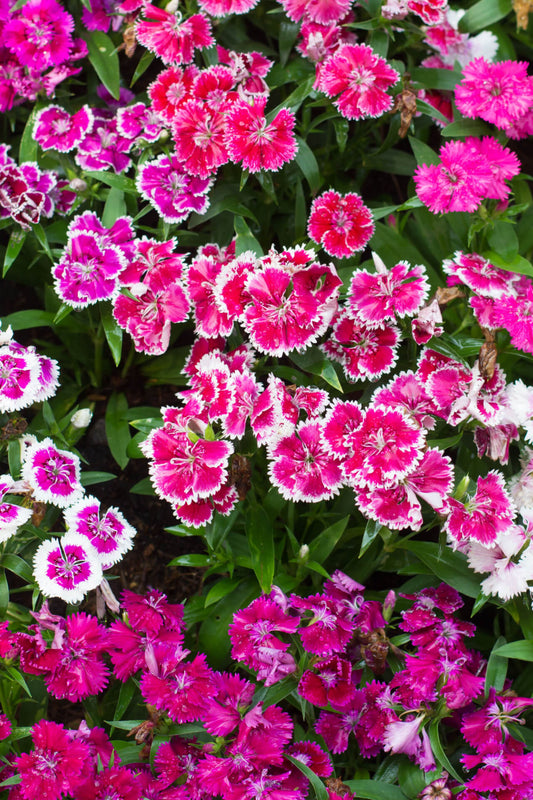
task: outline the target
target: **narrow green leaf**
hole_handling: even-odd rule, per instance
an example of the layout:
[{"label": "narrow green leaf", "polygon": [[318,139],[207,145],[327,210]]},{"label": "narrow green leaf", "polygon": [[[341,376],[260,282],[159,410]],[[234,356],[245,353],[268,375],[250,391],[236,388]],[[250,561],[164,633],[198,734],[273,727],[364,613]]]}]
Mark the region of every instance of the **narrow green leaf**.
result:
[{"label": "narrow green leaf", "polygon": [[156,55],[149,50],[146,50],[141,57],[133,75],[130,85],[130,89],[135,83],[141,77],[151,64]]},{"label": "narrow green leaf", "polygon": [[4,569],[0,569],[0,618],[5,619],[5,614],[7,610],[9,604],[10,596],[9,591],[9,587],[6,574]]},{"label": "narrow green leaf", "polygon": [[333,119],[333,121],[337,145],[340,154],[342,154],[345,150],[348,138],[349,126],[349,121],[342,117],[337,117]]},{"label": "narrow green leaf", "polygon": [[273,528],[271,517],[266,515],[263,508],[259,506],[253,506],[246,516],[246,535],[251,555],[252,567],[260,584],[261,590],[265,593],[270,592],[272,585],[275,569],[275,554]]},{"label": "narrow green leaf", "polygon": [[422,100],[418,99],[416,101],[416,106],[417,112],[424,114],[434,119],[438,120],[446,125],[449,123],[449,119],[437,109],[430,104]]},{"label": "narrow green leaf", "polygon": [[306,235],[307,212],[305,198],[301,179],[296,180],[296,186],[294,210],[294,235],[295,241],[301,241]]},{"label": "narrow green leaf", "polygon": [[440,163],[440,159],[437,153],[436,153],[426,144],[420,140],[415,138],[416,137],[408,136],[416,161],[419,166],[424,164],[431,165],[436,165]]},{"label": "narrow green leaf", "polygon": [[526,275],[533,277],[533,264],[523,257],[517,254],[514,258],[510,259],[505,258],[493,250],[487,250],[489,251],[484,251],[483,256],[489,260],[493,265],[508,271]]},{"label": "narrow green leaf", "polygon": [[279,34],[279,49],[280,57],[279,62],[283,67],[287,62],[292,49],[298,35],[299,27],[297,24],[288,21],[284,21],[280,23]]},{"label": "narrow green leaf", "polygon": [[23,132],[21,137],[19,149],[19,162],[36,161],[38,154],[38,145],[33,136],[33,130],[35,123],[36,116],[42,108],[43,104],[38,102],[34,107],[28,118]]},{"label": "narrow green leaf", "polygon": [[290,353],[291,360],[301,369],[312,374],[320,377],[338,391],[342,393],[343,390],[337,374],[331,362],[325,358],[323,354],[316,347],[312,347],[301,353]]},{"label": "narrow green leaf", "polygon": [[195,568],[201,568],[209,566],[210,562],[210,557],[205,554],[186,554],[173,559],[169,562],[169,566],[179,566]]},{"label": "narrow green leaf", "polygon": [[424,88],[453,91],[457,83],[461,81],[462,73],[450,70],[437,68],[426,68],[420,67],[412,70],[411,73],[412,80],[418,83],[421,83]]},{"label": "narrow green leaf", "polygon": [[459,22],[459,30],[464,33],[472,33],[483,30],[508,15],[512,9],[512,4],[511,0],[481,0],[469,8]]},{"label": "narrow green leaf", "polygon": [[265,708],[278,703],[291,694],[297,687],[297,680],[294,676],[290,675],[284,678],[280,681],[273,685],[268,687],[262,687],[255,692],[253,699],[254,706],[261,703],[263,708]]},{"label": "narrow green leaf", "polygon": [[84,175],[107,185],[120,190],[125,193],[136,195],[138,194],[134,180],[122,174],[118,174],[102,171],[85,171]]},{"label": "narrow green leaf", "polygon": [[463,119],[450,123],[441,131],[441,135],[446,138],[453,137],[459,137],[474,136],[479,137],[491,134],[491,128],[480,120]]},{"label": "narrow green leaf", "polygon": [[146,477],[137,482],[130,490],[130,493],[135,494],[146,496],[155,496],[155,491],[149,477]]},{"label": "narrow green leaf", "polygon": [[241,583],[241,579],[222,578],[215,583],[214,585],[209,591],[205,599],[205,608],[217,602],[224,597],[234,591],[235,588]]},{"label": "narrow green leaf", "polygon": [[489,244],[491,248],[507,261],[510,262],[518,255],[519,243],[516,228],[512,223],[499,220],[494,222],[492,230],[489,231],[487,238]]},{"label": "narrow green leaf", "polygon": [[115,709],[115,718],[120,721],[127,710],[130,704],[136,690],[136,686],[133,680],[130,679],[121,685],[117,702]]},{"label": "narrow green leaf", "polygon": [[4,278],[9,269],[15,261],[23,246],[27,236],[27,231],[23,231],[22,229],[14,229],[10,236],[6,250],[3,267],[3,276]]},{"label": "narrow green leaf", "polygon": [[130,439],[130,434],[128,422],[124,419],[123,414],[127,411],[128,407],[126,396],[122,393],[113,392],[108,402],[105,417],[105,425],[108,444],[111,454],[119,466],[123,469],[127,466],[129,459],[126,452]]},{"label": "narrow green leaf", "polygon": [[301,170],[309,185],[310,190],[314,195],[318,192],[322,184],[319,166],[315,156],[313,152],[304,140],[300,136],[295,136],[298,143],[298,151],[295,160]]},{"label": "narrow green leaf", "polygon": [[382,524],[373,520],[369,520],[365,528],[360,548],[359,557],[362,557],[374,541],[379,535],[383,527]]},{"label": "narrow green leaf", "polygon": [[118,367],[121,359],[123,336],[123,330],[118,324],[113,316],[111,304],[107,303],[99,303],[102,323],[104,331],[115,365]]},{"label": "narrow green leaf", "polygon": [[33,232],[44,251],[51,261],[54,262],[54,257],[50,248],[47,238],[46,234],[41,224],[33,224],[31,227]]},{"label": "narrow green leaf", "polygon": [[10,325],[14,331],[22,330],[39,327],[52,326],[54,319],[54,314],[43,310],[35,309],[31,309],[23,311],[15,312],[5,317],[2,317],[4,327]]},{"label": "narrow green leaf", "polygon": [[19,670],[14,667],[5,664],[4,668],[7,674],[24,690],[28,697],[32,698],[32,694],[22,674]]},{"label": "narrow green leaf", "polygon": [[392,149],[382,153],[369,156],[363,159],[363,164],[366,168],[392,174],[401,175],[412,176],[416,167],[416,162],[411,154]]},{"label": "narrow green leaf", "polygon": [[315,772],[308,767],[308,766],[298,759],[292,756],[288,755],[285,757],[302,772],[308,779],[312,787],[317,800],[328,800],[329,795],[325,785]]},{"label": "narrow green leaf", "polygon": [[501,635],[495,643],[487,663],[485,685],[485,695],[487,698],[492,687],[498,694],[503,689],[507,673],[508,663],[508,658],[504,656],[499,655],[497,651],[506,644],[505,638]]},{"label": "narrow green leaf", "polygon": [[107,482],[116,478],[116,476],[112,473],[101,471],[82,471],[80,478],[81,484],[85,487],[101,483]]},{"label": "narrow green leaf", "polygon": [[89,59],[98,76],[106,88],[117,101],[120,97],[120,79],[119,60],[114,43],[106,34],[100,31],[92,31],[86,38],[89,54]]},{"label": "narrow green leaf", "polygon": [[281,109],[286,108],[295,113],[303,102],[313,90],[313,85],[315,81],[314,74],[306,79],[280,104],[274,109],[268,113],[266,118],[268,123],[270,123]]},{"label": "narrow green leaf", "polygon": [[264,254],[260,244],[251,231],[244,219],[240,216],[235,216],[234,221],[234,226],[236,237],[235,254],[239,255],[247,251],[253,251],[259,258]]},{"label": "narrow green leaf", "polygon": [[323,563],[333,551],[343,535],[349,521],[350,517],[346,516],[323,531],[309,544],[309,553],[311,558],[320,563]]},{"label": "narrow green leaf", "polygon": [[57,325],[64,319],[72,313],[73,307],[63,302],[55,315],[53,319],[53,325]]},{"label": "narrow green leaf", "polygon": [[453,550],[447,546],[441,547],[438,543],[424,542],[400,541],[395,545],[413,552],[431,571],[437,577],[450,585],[461,593],[473,598],[477,597],[480,589],[479,580],[476,576],[468,567],[466,557],[462,554]]},{"label": "narrow green leaf", "polygon": [[357,798],[364,798],[367,800],[407,800],[407,797],[400,788],[389,783],[375,780],[347,780],[343,781],[352,792],[354,792]]},{"label": "narrow green leaf", "polygon": [[492,651],[497,656],[508,658],[514,658],[526,661],[533,661],[533,640],[521,640],[509,643],[497,648]]},{"label": "narrow green leaf", "polygon": [[19,556],[11,553],[5,553],[0,556],[0,567],[8,570],[19,576],[23,580],[29,583],[33,582],[33,573],[29,564]]},{"label": "narrow green leaf", "polygon": [[436,759],[447,772],[461,784],[464,784],[462,779],[452,765],[447,756],[441,744],[439,732],[439,720],[437,719],[430,724],[428,733],[433,753]]},{"label": "narrow green leaf", "polygon": [[104,207],[102,217],[102,222],[104,226],[110,228],[115,223],[118,218],[126,215],[127,211],[124,196],[124,192],[116,187],[113,187],[109,189],[107,198]]}]

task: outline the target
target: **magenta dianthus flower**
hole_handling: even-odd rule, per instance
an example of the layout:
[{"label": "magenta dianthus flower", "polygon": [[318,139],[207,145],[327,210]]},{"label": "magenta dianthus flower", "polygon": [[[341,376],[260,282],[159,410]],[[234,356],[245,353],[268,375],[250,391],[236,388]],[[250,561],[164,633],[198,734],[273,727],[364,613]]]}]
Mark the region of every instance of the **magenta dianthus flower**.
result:
[{"label": "magenta dianthus flower", "polygon": [[24,753],[16,758],[16,765],[21,778],[20,789],[23,797],[29,800],[34,800],[38,797],[48,800],[56,800],[72,792],[80,782],[89,757],[89,751],[84,743],[74,740],[62,726],[54,722],[42,720],[32,728],[33,750],[28,753]]},{"label": "magenta dianthus flower", "polygon": [[474,118],[478,117],[501,128],[512,126],[515,121],[531,110],[533,102],[533,78],[527,75],[527,62],[509,60],[490,63],[483,58],[475,58],[463,68],[463,80],[456,86],[455,95],[457,107],[465,116]]},{"label": "magenta dianthus flower", "polygon": [[468,144],[455,139],[443,145],[439,153],[441,161],[439,165],[424,165],[417,167],[414,177],[418,198],[434,213],[445,213],[458,211],[471,212],[475,211],[487,195],[487,191],[493,179],[493,175],[487,160]]},{"label": "magenta dianthus flower", "polygon": [[342,195],[333,190],[329,190],[318,197],[313,201],[308,222],[308,234],[313,241],[321,244],[329,255],[341,258],[348,257],[354,253],[363,249],[371,238],[374,231],[374,225],[371,211],[365,206],[360,196],[355,193],[350,193]]}]

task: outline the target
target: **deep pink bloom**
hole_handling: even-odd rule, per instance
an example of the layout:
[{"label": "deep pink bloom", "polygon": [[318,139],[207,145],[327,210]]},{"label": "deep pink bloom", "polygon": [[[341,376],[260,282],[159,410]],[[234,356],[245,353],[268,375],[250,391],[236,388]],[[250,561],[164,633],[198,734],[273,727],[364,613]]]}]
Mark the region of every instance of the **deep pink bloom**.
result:
[{"label": "deep pink bloom", "polygon": [[94,118],[91,110],[88,106],[84,106],[72,116],[66,110],[57,105],[50,105],[40,111],[36,117],[33,132],[34,137],[44,150],[53,149],[59,152],[68,152],[78,146],[86,134],[90,133],[94,122]]},{"label": "deep pink bloom", "polygon": [[289,109],[284,108],[279,111],[271,122],[267,122],[264,111],[267,97],[259,95],[250,103],[236,100],[226,117],[226,145],[230,159],[236,163],[242,161],[242,167],[253,173],[261,170],[276,171],[296,156],[297,146],[294,134],[295,116]]},{"label": "deep pink bloom", "polygon": [[464,284],[478,294],[490,298],[501,298],[513,292],[513,285],[518,278],[517,274],[495,267],[487,259],[476,253],[465,253],[461,251],[456,251],[452,259],[447,259],[442,263],[443,271],[449,275],[448,281],[449,285]]},{"label": "deep pink bloom", "polygon": [[178,663],[171,663],[176,659],[169,659],[169,665],[161,668],[158,675],[146,671],[141,680],[140,688],[144,700],[158,709],[166,711],[172,720],[179,722],[191,722],[201,718],[203,714],[208,708],[217,691],[212,671],[206,663],[206,658],[204,654],[199,654],[190,662],[183,661],[183,656],[189,652],[184,650]]},{"label": "deep pink bloom", "polygon": [[243,714],[252,703],[254,692],[254,685],[249,681],[244,679],[237,675],[228,673],[214,673],[213,679],[217,689],[217,693],[208,709],[203,716],[203,722],[207,730],[214,736],[226,736],[234,730],[240,723]]},{"label": "deep pink bloom", "polygon": [[210,338],[218,336],[228,336],[232,331],[234,322],[232,316],[222,309],[222,304],[216,302],[216,284],[217,278],[224,265],[215,255],[199,254],[191,263],[187,278],[189,295],[192,302],[197,334]]},{"label": "deep pink bloom", "polygon": [[487,159],[481,156],[469,145],[458,140],[453,140],[440,147],[439,155],[442,162],[438,165],[424,165],[417,167],[414,177],[418,198],[434,213],[445,213],[457,211],[474,212],[486,196],[487,190],[493,178]]},{"label": "deep pink bloom", "polygon": [[208,177],[230,159],[225,142],[226,120],[223,111],[213,109],[206,103],[193,98],[183,102],[177,110],[172,121],[174,139],[176,151],[176,157],[182,162],[188,173],[204,178]]},{"label": "deep pink bloom", "polygon": [[331,25],[337,22],[343,18],[349,10],[351,5],[350,0],[280,0],[288,17],[292,20],[296,22],[303,18],[311,20],[322,25]]},{"label": "deep pink bloom", "polygon": [[[327,656],[337,653],[342,653],[354,633],[355,627],[354,616],[347,604],[326,594],[317,594],[304,598],[294,595],[290,597],[291,607],[299,610],[303,617],[298,631],[304,648],[307,652],[322,656]],[[310,618],[304,613],[310,611]]]},{"label": "deep pink bloom", "polygon": [[322,431],[322,438],[332,456],[341,460],[352,454],[353,450],[352,443],[352,432],[360,426],[363,415],[362,407],[355,401],[335,401],[327,412],[323,422]]},{"label": "deep pink bloom", "polygon": [[214,42],[209,21],[203,14],[195,14],[183,21],[175,14],[147,3],[144,7],[145,19],[139,19],[136,24],[135,31],[137,40],[162,59],[165,64],[177,65],[190,63],[193,59],[194,50],[210,47]]},{"label": "deep pink bloom", "polygon": [[436,423],[430,415],[435,413],[435,406],[426,392],[422,383],[412,371],[408,371],[399,374],[388,384],[376,390],[372,398],[372,405],[381,407],[400,408],[421,426],[431,430]]},{"label": "deep pink bloom", "polygon": [[125,589],[122,595],[122,605],[128,616],[129,621],[134,628],[151,633],[156,634],[162,629],[183,630],[183,606],[179,604],[173,604],[169,603],[166,595],[155,589],[150,589],[142,596]]},{"label": "deep pink bloom", "polygon": [[531,109],[533,102],[533,78],[527,75],[528,62],[508,60],[490,63],[483,58],[475,58],[463,68],[463,80],[455,87],[455,98],[458,109],[467,117],[480,118],[501,128],[509,126]]},{"label": "deep pink bloom", "polygon": [[118,292],[118,277],[127,264],[122,252],[117,246],[110,244],[105,245],[97,235],[88,231],[71,235],[63,255],[53,270],[55,290],[63,302],[76,308],[83,308],[102,300],[113,298]]},{"label": "deep pink bloom", "polygon": [[520,172],[520,162],[513,152],[499,143],[494,137],[487,136],[480,139],[473,137],[467,137],[465,141],[480,155],[485,158],[492,173],[492,178],[486,189],[486,197],[491,199],[506,200],[512,188],[504,181],[510,180]]},{"label": "deep pink bloom", "polygon": [[336,710],[341,710],[351,703],[356,694],[356,689],[352,679],[352,664],[347,660],[335,655],[326,659],[318,661],[313,665],[312,669],[305,670],[299,683],[298,688],[298,694],[313,705],[325,707],[329,705]]},{"label": "deep pink bloom", "polygon": [[348,749],[350,733],[356,733],[362,714],[364,701],[364,697],[361,690],[357,690],[350,703],[339,714],[322,711],[315,725],[316,732],[323,737],[326,744],[330,751],[335,754],[342,753]]},{"label": "deep pink bloom", "polygon": [[367,117],[379,117],[392,107],[392,97],[387,94],[387,89],[398,81],[400,75],[368,46],[363,44],[345,44],[338,48],[330,58],[321,66],[315,86],[329,97],[340,95],[335,101],[335,105],[343,116],[349,119],[359,119]]},{"label": "deep pink bloom", "polygon": [[217,17],[222,17],[231,14],[243,14],[255,7],[259,0],[199,0],[199,4],[203,10],[212,16]]},{"label": "deep pink bloom", "polygon": [[271,481],[285,499],[295,501],[317,502],[325,499],[329,499],[338,493],[343,481],[342,471],[339,463],[334,460],[321,438],[322,427],[319,422],[307,422],[301,424],[292,435],[282,438],[272,447],[269,471]]},{"label": "deep pink bloom", "polygon": [[441,23],[444,19],[448,4],[448,0],[407,0],[407,6],[409,10],[417,14],[429,27]]},{"label": "deep pink bloom", "polygon": [[377,272],[373,274],[365,270],[355,270],[350,286],[349,299],[350,313],[357,319],[369,325],[380,325],[386,321],[394,321],[395,317],[414,316],[427,297],[429,286],[423,265],[413,267],[403,260],[388,270],[379,258],[375,258]]},{"label": "deep pink bloom", "polygon": [[152,161],[147,162],[140,167],[137,178],[137,188],[140,193],[156,210],[166,222],[179,223],[188,217],[191,212],[202,214],[206,211],[209,205],[208,193],[212,185],[212,179],[208,178],[191,177],[186,171],[183,164],[175,155],[169,156],[162,154]]},{"label": "deep pink bloom", "polygon": [[342,195],[333,190],[329,190],[318,197],[313,201],[308,222],[308,233],[311,239],[323,246],[325,251],[330,255],[342,258],[347,257],[364,248],[374,233],[374,225],[371,212],[364,204],[361,197],[354,193]]},{"label": "deep pink bloom", "polygon": [[231,513],[239,499],[238,494],[234,486],[224,482],[209,498],[190,501],[184,504],[177,503],[173,505],[174,512],[177,518],[189,526],[197,528],[204,526],[212,520],[215,511],[224,516],[226,516]]},{"label": "deep pink bloom", "polygon": [[87,133],[77,147],[75,155],[75,161],[83,170],[106,170],[110,168],[119,173],[129,168],[132,162],[128,154],[132,146],[132,140],[121,135],[118,131],[116,118],[109,118],[95,115],[94,122],[91,131]]},{"label": "deep pink bloom", "polygon": [[51,721],[42,720],[33,726],[32,735],[34,749],[17,757],[15,762],[21,778],[20,788],[22,797],[31,800],[38,797],[48,800],[58,800],[66,794],[70,794],[79,783],[90,755],[87,746],[81,742],[73,740],[63,726]]},{"label": "deep pink bloom", "polygon": [[476,491],[473,497],[469,498],[464,504],[452,498],[449,499],[450,513],[445,524],[445,528],[453,543],[458,544],[465,540],[474,540],[490,547],[496,543],[498,535],[505,532],[511,525],[515,514],[515,509],[504,485],[503,477],[495,471],[490,471],[485,478],[478,478]]},{"label": "deep pink bloom", "polygon": [[343,309],[335,318],[333,324],[333,334],[321,347],[330,359],[338,362],[343,366],[347,379],[351,381],[375,379],[391,370],[397,361],[400,331],[396,326],[383,323],[379,325],[370,325],[353,318],[348,309]]},{"label": "deep pink bloom", "polygon": [[82,602],[87,592],[97,587],[102,581],[102,567],[96,551],[87,538],[79,534],[67,533],[60,539],[45,540],[38,548],[34,557],[34,575],[41,592],[47,597],[60,597],[67,602],[72,603]]},{"label": "deep pink bloom", "polygon": [[184,101],[192,96],[193,87],[195,79],[198,74],[198,68],[191,64],[184,68],[176,67],[169,67],[158,75],[156,80],[148,88],[148,94],[152,102],[152,109],[166,122],[171,124],[177,110]]},{"label": "deep pink bloom", "polygon": [[149,142],[156,142],[158,139],[163,129],[163,122],[159,115],[140,101],[131,106],[123,107],[118,109],[116,118],[118,131],[123,137],[133,140],[143,140]]},{"label": "deep pink bloom", "polygon": [[12,51],[22,65],[38,71],[60,64],[68,59],[73,42],[71,35],[74,28],[74,18],[55,0],[29,0],[20,10],[14,13],[5,25],[2,36],[4,45]]}]

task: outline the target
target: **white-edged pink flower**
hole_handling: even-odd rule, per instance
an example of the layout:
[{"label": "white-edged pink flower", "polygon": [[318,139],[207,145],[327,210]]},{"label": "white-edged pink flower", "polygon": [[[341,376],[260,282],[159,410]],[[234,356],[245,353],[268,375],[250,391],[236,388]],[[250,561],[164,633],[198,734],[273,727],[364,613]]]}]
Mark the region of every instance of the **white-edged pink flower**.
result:
[{"label": "white-edged pink flower", "polygon": [[397,375],[387,384],[377,389],[372,398],[372,405],[381,407],[400,408],[417,422],[421,426],[429,430],[435,428],[435,422],[431,415],[435,413],[435,406],[426,392],[422,383],[412,371],[406,371]]},{"label": "white-edged pink flower", "polygon": [[162,154],[152,161],[144,163],[139,169],[137,180],[137,188],[139,192],[155,209],[166,222],[179,223],[188,217],[193,211],[199,214],[203,214],[209,206],[209,199],[207,195],[213,183],[213,179],[209,177],[204,178],[194,177],[188,174],[183,163],[174,155],[169,156]]},{"label": "white-edged pink flower", "polygon": [[370,326],[376,326],[389,321],[394,321],[396,317],[414,316],[427,298],[429,287],[424,267],[420,265],[413,267],[407,262],[403,261],[388,269],[380,258],[373,254],[377,271],[373,274],[365,270],[359,270],[354,273],[350,286],[349,299],[349,308],[352,316]]},{"label": "white-edged pink flower", "polygon": [[69,532],[60,539],[52,539],[42,542],[35,554],[33,563],[35,579],[42,593],[47,597],[59,597],[69,603],[77,603],[83,600],[86,593],[99,585],[103,577],[102,568],[96,550],[85,536]]},{"label": "white-edged pink flower", "polygon": [[334,458],[342,460],[353,454],[352,433],[359,428],[363,417],[363,411],[360,405],[355,401],[335,401],[324,417],[322,428],[322,438],[328,450]]},{"label": "white-edged pink flower", "polygon": [[342,195],[332,189],[315,198],[312,204],[308,221],[308,234],[313,241],[321,243],[324,249],[329,255],[342,258],[348,257],[364,248],[372,236],[375,228],[371,211],[365,206],[361,197],[355,193],[350,193]]},{"label": "white-edged pink flower", "polygon": [[477,573],[490,573],[488,577],[483,580],[481,585],[484,593],[488,595],[496,595],[506,601],[529,590],[528,581],[533,580],[533,551],[529,538],[524,529],[517,525],[512,525],[504,532],[499,534],[495,545],[488,547],[478,542],[474,541],[469,544],[467,554],[469,566]]},{"label": "white-edged pink flower", "polygon": [[118,276],[126,265],[126,260],[121,250],[116,245],[102,243],[98,236],[94,233],[87,231],[73,234],[70,238],[65,251],[57,265],[53,268],[54,286],[59,297],[67,304],[75,308],[84,308],[99,301],[113,298],[118,292]]},{"label": "white-edged pink flower", "polygon": [[485,478],[478,477],[476,493],[464,503],[453,498],[449,498],[450,512],[444,527],[454,546],[473,541],[477,541],[487,547],[494,547],[497,543],[498,537],[509,529],[515,516],[515,509],[511,499],[505,487],[503,476],[495,471],[490,471]]},{"label": "white-edged pink flower", "polygon": [[251,416],[251,426],[258,443],[274,444],[280,439],[289,436],[294,432],[298,418],[298,410],[285,384],[271,373],[268,378],[267,388],[261,393],[254,404]]},{"label": "white-edged pink flower", "polygon": [[59,152],[66,153],[76,148],[91,130],[94,122],[94,117],[90,108],[86,105],[72,115],[63,108],[57,105],[49,105],[36,115],[33,131],[34,139],[39,143],[43,150],[53,149]]},{"label": "white-edged pink flower", "polygon": [[520,278],[517,274],[498,268],[490,263],[487,259],[475,253],[465,253],[461,251],[456,251],[452,259],[446,259],[443,263],[443,271],[450,276],[448,280],[449,285],[464,284],[477,293],[485,297],[496,299],[513,292],[513,284]]},{"label": "white-edged pink flower", "polygon": [[173,506],[176,517],[189,526],[196,528],[202,527],[211,521],[215,512],[225,516],[229,515],[235,506],[239,499],[238,493],[234,486],[226,483],[221,486],[213,495],[208,498],[203,499],[193,500],[185,504],[174,504]]},{"label": "white-edged pink flower", "polygon": [[9,475],[2,475],[0,478],[0,543],[5,542],[15,534],[18,528],[29,520],[33,513],[31,508],[27,508],[8,502],[4,500],[5,495],[11,492],[15,488],[13,478]]},{"label": "white-edged pink flower", "polygon": [[403,412],[398,409],[369,407],[364,415],[361,424],[351,435],[352,454],[344,463],[345,473],[349,482],[357,486],[377,487],[388,481],[399,481],[412,471],[422,458],[422,449],[425,443],[425,430],[419,426]]},{"label": "white-edged pink flower", "polygon": [[35,401],[39,386],[38,379],[40,372],[40,366],[38,356],[25,348],[15,349],[10,343],[0,347],[0,412],[13,412],[29,406]]},{"label": "white-edged pink flower", "polygon": [[396,326],[384,323],[379,325],[370,325],[353,318],[348,309],[343,309],[337,314],[333,326],[333,332],[329,339],[321,346],[323,351],[333,360],[338,362],[343,366],[347,379],[351,381],[376,379],[391,370],[397,362],[400,331]]},{"label": "white-edged pink flower", "polygon": [[119,108],[117,112],[117,129],[120,134],[126,138],[131,139],[139,139],[151,142],[157,141],[163,129],[163,123],[161,119],[152,109],[148,107],[142,102],[138,102],[131,106]]},{"label": "white-edged pink flower", "polygon": [[207,338],[213,338],[217,336],[228,336],[233,329],[234,318],[224,311],[216,300],[216,280],[224,264],[214,255],[207,255],[198,254],[189,267],[187,278],[188,290],[192,305],[196,326],[196,333]]},{"label": "white-edged pink flower", "polygon": [[269,123],[264,112],[267,96],[256,95],[251,103],[240,100],[235,102],[226,117],[225,142],[230,159],[235,163],[242,162],[242,167],[253,173],[263,170],[270,171],[278,171],[287,162],[291,161],[296,155],[298,148],[294,133],[296,119],[292,111],[283,107]]},{"label": "white-edged pink flower", "polygon": [[126,552],[131,549],[136,531],[126,520],[123,515],[117,508],[110,507],[105,513],[101,513],[100,502],[95,496],[87,496],[70,507],[64,513],[65,523],[70,533],[80,534],[88,539],[96,551],[103,570],[108,568],[119,561]]},{"label": "white-edged pink flower", "polygon": [[294,433],[279,440],[271,449],[269,471],[271,481],[286,500],[316,502],[330,498],[337,494],[343,483],[343,476],[340,463],[333,458],[324,443],[321,434],[322,426],[319,421],[300,423]]},{"label": "white-edged pink flower", "polygon": [[84,490],[80,482],[80,464],[78,456],[66,451],[58,449],[49,437],[41,441],[31,445],[25,451],[22,469],[22,477],[32,488],[35,499],[40,502],[49,503],[63,508],[73,504],[82,496]]}]

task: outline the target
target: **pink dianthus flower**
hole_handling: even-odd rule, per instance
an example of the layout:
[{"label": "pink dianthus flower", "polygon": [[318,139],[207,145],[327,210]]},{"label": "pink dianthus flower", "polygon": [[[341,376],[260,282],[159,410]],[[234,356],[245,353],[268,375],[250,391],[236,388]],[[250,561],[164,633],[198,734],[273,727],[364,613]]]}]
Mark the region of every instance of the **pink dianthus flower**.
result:
[{"label": "pink dianthus flower", "polygon": [[445,213],[459,211],[472,212],[476,210],[487,195],[487,190],[493,178],[492,172],[486,158],[483,157],[467,143],[456,140],[444,144],[438,153],[442,162],[438,165],[424,165],[417,167],[414,177],[418,198],[434,213]]},{"label": "pink dianthus flower", "polygon": [[22,797],[31,800],[37,797],[49,800],[56,800],[72,792],[80,781],[89,756],[88,747],[83,743],[72,739],[62,725],[51,721],[41,720],[32,728],[32,737],[34,749],[17,757],[16,762],[17,769],[21,777],[20,789]]},{"label": "pink dianthus flower", "polygon": [[361,197],[354,193],[342,195],[333,190],[329,190],[314,200],[312,205],[308,222],[308,233],[311,239],[321,244],[329,255],[341,258],[347,257],[364,248],[374,233],[374,225],[371,212],[364,204]]},{"label": "pink dianthus flower", "polygon": [[250,103],[236,100],[226,117],[226,145],[231,161],[242,162],[242,167],[253,173],[263,170],[277,171],[287,162],[294,158],[298,149],[294,134],[295,116],[288,108],[282,108],[268,124],[264,112],[267,97],[259,95]]},{"label": "pink dianthus flower", "polygon": [[458,109],[468,117],[474,118],[478,117],[501,128],[510,126],[530,109],[533,104],[533,78],[527,75],[527,62],[509,60],[490,63],[483,58],[475,58],[463,68],[463,80],[455,88],[455,98]]},{"label": "pink dianthus flower", "polygon": [[194,50],[209,47],[213,44],[210,22],[203,14],[195,14],[183,21],[176,14],[147,3],[144,7],[145,19],[137,20],[135,33],[137,40],[162,59],[165,64],[177,65],[190,63],[193,59]]}]

